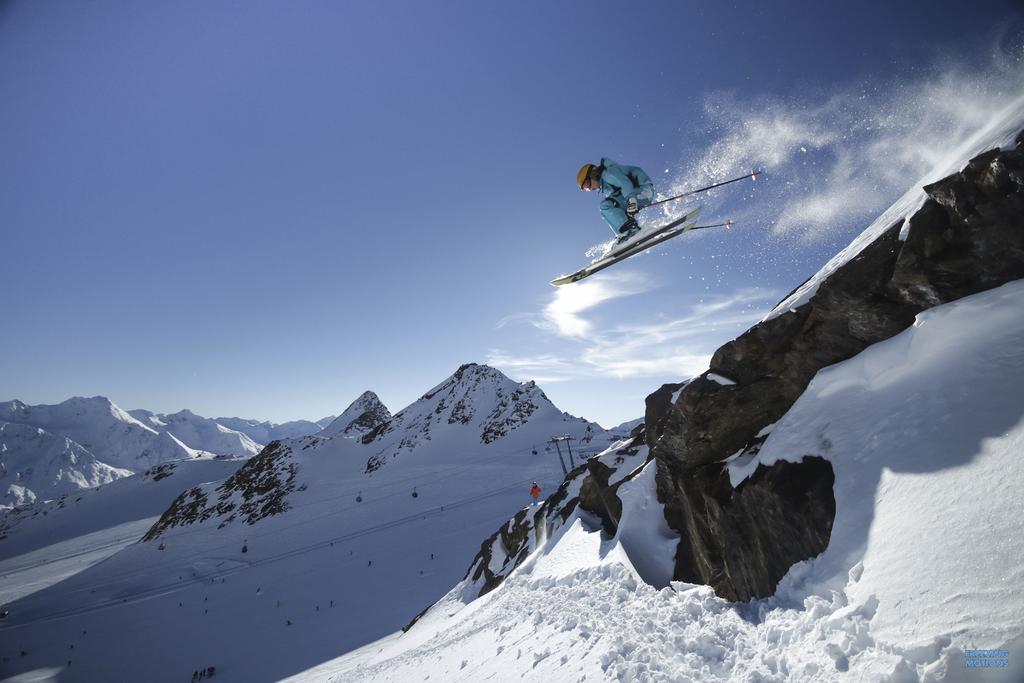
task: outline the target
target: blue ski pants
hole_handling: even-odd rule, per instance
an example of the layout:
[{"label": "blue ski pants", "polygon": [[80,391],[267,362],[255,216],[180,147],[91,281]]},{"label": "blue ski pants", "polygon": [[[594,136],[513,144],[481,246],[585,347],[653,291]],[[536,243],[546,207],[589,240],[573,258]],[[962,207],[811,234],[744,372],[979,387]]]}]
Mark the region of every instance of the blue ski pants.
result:
[{"label": "blue ski pants", "polygon": [[[629,218],[625,211],[627,198],[620,196],[608,196],[600,203],[600,212],[613,231],[616,235]],[[650,204],[653,199],[653,189],[648,188],[634,194],[638,201],[638,205],[642,208]]]}]

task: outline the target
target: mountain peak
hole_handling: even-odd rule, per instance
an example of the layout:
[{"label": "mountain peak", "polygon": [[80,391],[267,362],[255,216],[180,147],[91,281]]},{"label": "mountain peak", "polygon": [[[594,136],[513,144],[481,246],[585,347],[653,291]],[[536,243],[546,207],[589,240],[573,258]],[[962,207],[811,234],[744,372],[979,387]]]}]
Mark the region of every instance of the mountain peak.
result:
[{"label": "mountain peak", "polygon": [[[491,366],[466,362],[451,375],[389,421],[363,436],[362,443],[371,446],[376,453],[368,459],[367,470],[374,471],[389,459],[424,446],[442,433],[459,442],[461,448],[473,449],[502,440],[515,432],[531,443],[538,440],[545,441],[555,432],[565,432],[571,424],[578,427],[581,434],[593,432],[593,427],[584,420],[570,416],[557,409],[533,381],[518,383]],[[536,429],[522,430],[526,424],[536,425]]]},{"label": "mountain peak", "polygon": [[89,397],[76,396],[68,399],[55,406],[35,406],[35,408],[51,408],[55,415],[63,414],[66,419],[79,419],[89,416],[102,417],[111,417],[119,423],[132,424],[151,432],[156,432],[150,426],[143,423],[123,409],[107,397],[100,395]]},{"label": "mountain peak", "polygon": [[474,384],[486,380],[496,383],[502,383],[517,384],[498,370],[490,366],[471,362],[463,364],[450,376],[423,395],[420,400],[430,400],[440,393],[456,385],[463,384]]},{"label": "mountain peak", "polygon": [[472,377],[477,376],[491,376],[504,379],[510,379],[499,370],[488,365],[472,362],[461,365],[453,375],[460,378],[467,376]]},{"label": "mountain peak", "polygon": [[73,409],[84,410],[82,409],[105,410],[114,404],[107,398],[100,395],[90,397],[74,396],[63,401],[56,405],[66,409]]},{"label": "mountain peak", "polygon": [[320,434],[325,437],[343,436],[348,437],[359,437],[391,419],[391,413],[373,391],[366,390],[336,418],[326,426]]}]

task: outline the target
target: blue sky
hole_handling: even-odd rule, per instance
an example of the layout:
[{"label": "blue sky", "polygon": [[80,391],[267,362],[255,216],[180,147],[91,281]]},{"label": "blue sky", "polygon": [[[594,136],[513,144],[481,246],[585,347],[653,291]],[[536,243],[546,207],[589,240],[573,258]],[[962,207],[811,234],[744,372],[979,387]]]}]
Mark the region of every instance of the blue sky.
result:
[{"label": "blue sky", "polygon": [[[490,362],[517,379],[536,378],[561,409],[609,424],[640,416],[647,393],[703,369],[712,350],[745,329],[846,243],[926,168],[934,149],[977,128],[994,109],[1022,88],[1020,3],[981,0],[964,11],[962,2],[838,3],[247,2],[243,3],[9,2],[0,5],[0,268],[5,315],[0,344],[0,398],[53,403],[73,395],[107,395],[122,407],[283,420],[337,413],[366,388],[373,389],[395,411],[468,361]],[[586,249],[611,235],[596,211],[597,196],[575,190],[577,167],[602,155],[645,167],[663,192],[766,166],[767,177],[704,197],[705,219],[736,218],[735,230],[696,232],[563,292],[548,281],[586,263]]]}]

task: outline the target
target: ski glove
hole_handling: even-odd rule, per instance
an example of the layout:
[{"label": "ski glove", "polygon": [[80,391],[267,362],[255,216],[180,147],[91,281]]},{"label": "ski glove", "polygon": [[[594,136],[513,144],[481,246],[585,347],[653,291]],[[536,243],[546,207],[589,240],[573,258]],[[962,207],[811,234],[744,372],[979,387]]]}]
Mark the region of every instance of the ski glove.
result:
[{"label": "ski glove", "polygon": [[630,197],[627,201],[626,209],[626,213],[631,216],[635,215],[639,210],[638,202],[636,197]]}]

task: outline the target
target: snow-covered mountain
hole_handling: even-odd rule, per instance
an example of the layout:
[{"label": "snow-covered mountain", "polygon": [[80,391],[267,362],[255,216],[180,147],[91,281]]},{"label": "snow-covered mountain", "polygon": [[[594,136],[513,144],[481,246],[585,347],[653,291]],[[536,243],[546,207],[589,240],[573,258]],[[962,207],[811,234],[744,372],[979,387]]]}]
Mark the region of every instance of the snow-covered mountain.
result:
[{"label": "snow-covered mountain", "polygon": [[322,427],[319,423],[306,420],[299,420],[282,423],[277,423],[234,417],[220,417],[213,419],[216,423],[230,429],[244,434],[261,447],[275,440],[297,438],[313,435],[321,431]]},{"label": "snow-covered mountain", "polygon": [[252,456],[262,449],[263,443],[256,442],[247,434],[224,425],[221,421],[199,416],[186,409],[172,414],[156,414],[150,411],[139,409],[128,412],[134,417],[144,424],[159,432],[167,432],[191,448],[222,455]]},{"label": "snow-covered mountain", "polygon": [[[348,446],[326,433],[271,445],[222,485],[187,491],[168,510],[147,536],[154,539],[171,528],[217,521],[219,529],[239,519],[251,525],[265,518],[284,514],[293,506],[292,499],[306,497],[307,486],[317,491],[340,476],[357,485],[398,455],[413,459],[417,464],[447,471],[473,463],[476,458],[487,463],[493,458],[517,463],[524,454],[553,470],[553,459],[548,448],[543,456],[539,449],[553,435],[569,435],[583,444],[606,442],[609,437],[598,425],[557,410],[534,382],[516,383],[492,367],[472,363],[461,366],[455,373],[392,418]],[[308,478],[299,475],[316,466],[326,453],[334,473]],[[376,410],[375,396],[364,394],[354,406]],[[499,461],[499,470],[509,466]]]},{"label": "snow-covered mountain", "polygon": [[[111,675],[115,664],[100,645],[118,640],[121,653],[116,662],[118,678],[173,681],[209,664],[236,680],[276,680],[399,628],[459,581],[484,536],[528,503],[531,483],[554,491],[563,476],[556,453],[544,447],[550,436],[568,433],[597,442],[607,437],[595,424],[559,412],[532,383],[519,385],[486,366],[466,365],[401,413],[404,418],[366,441],[317,435],[273,443],[226,479],[188,486],[149,530],[144,541],[123,548],[102,563],[2,607],[11,613],[1,625],[0,641],[30,653],[16,666],[40,667],[57,655],[66,669],[67,649],[74,642],[73,666],[62,674],[91,681]],[[367,472],[367,462],[395,443],[403,443],[386,467]],[[225,639],[224,633],[245,633],[243,638]],[[88,630],[89,642],[80,640],[81,630]]]},{"label": "snow-covered mountain", "polygon": [[374,392],[366,391],[338,416],[325,425],[319,435],[327,437],[341,436],[350,437],[359,437],[391,419],[392,415]]},{"label": "snow-covered mountain", "polygon": [[366,463],[367,471],[374,471],[399,456],[415,451],[436,453],[436,457],[446,459],[453,456],[460,459],[472,456],[473,452],[498,441],[524,448],[539,448],[555,435],[568,434],[586,446],[606,432],[598,425],[558,410],[534,382],[517,383],[490,366],[469,363],[462,366],[452,375],[388,421],[365,435],[361,441],[373,451]]},{"label": "snow-covered mountain", "polygon": [[68,437],[90,451],[98,459],[107,464],[137,472],[165,462],[195,457],[199,454],[168,433],[162,433],[144,424],[103,396],[89,398],[74,397],[56,405],[27,405],[17,400],[0,403],[0,421],[40,427],[53,434]]},{"label": "snow-covered mountain", "polygon": [[130,475],[134,472],[109,466],[99,461],[85,448],[68,437],[55,435],[39,427],[9,422],[0,422],[0,509],[26,505],[41,499],[50,499],[80,490],[100,486]]},{"label": "snow-covered mountain", "polygon": [[[73,398],[56,405],[29,405],[17,400],[0,403],[0,427],[8,425],[0,455],[0,510],[37,501],[50,500],[75,490],[97,486],[165,462],[201,457],[256,455],[269,441],[313,435],[322,430],[318,423],[302,420],[279,424],[238,418],[205,418],[186,409],[172,414],[161,414],[142,409],[125,411],[105,397]],[[363,406],[364,410],[352,416],[352,433],[361,425],[375,426],[387,410],[367,400],[368,391],[349,408]]]}]

